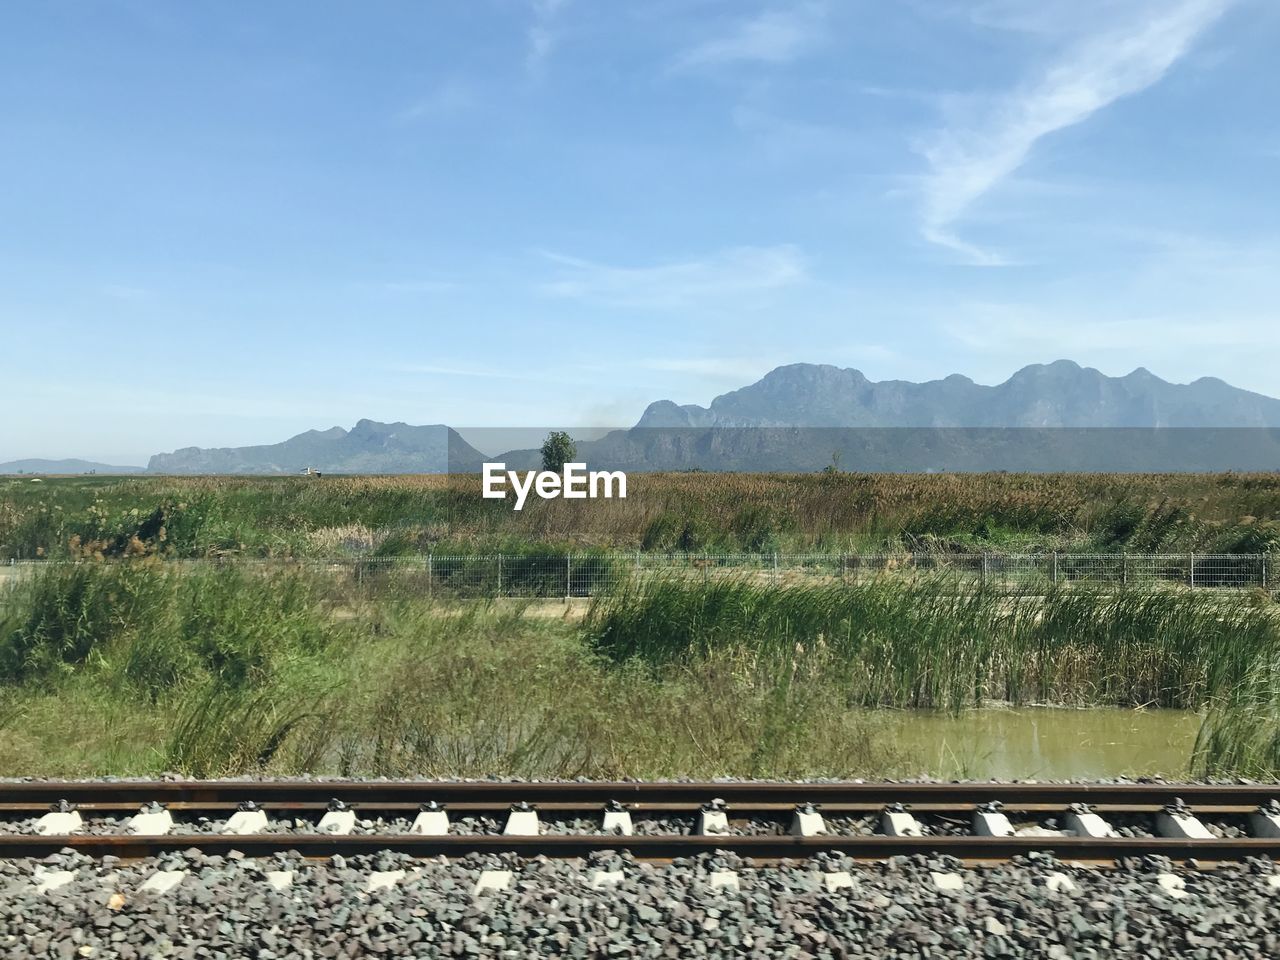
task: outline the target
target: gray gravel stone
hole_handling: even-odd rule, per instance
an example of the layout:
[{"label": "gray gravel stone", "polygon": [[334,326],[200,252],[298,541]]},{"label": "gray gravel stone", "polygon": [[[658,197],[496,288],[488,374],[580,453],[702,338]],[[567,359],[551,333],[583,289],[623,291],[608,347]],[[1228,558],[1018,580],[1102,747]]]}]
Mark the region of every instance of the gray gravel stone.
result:
[{"label": "gray gravel stone", "polygon": [[[1266,882],[1274,868],[1267,860],[1198,873],[1157,858],[1128,861],[1109,871],[1077,868],[1040,856],[975,871],[946,856],[901,858],[870,867],[833,854],[759,867],[728,853],[677,859],[669,865],[640,864],[626,853],[602,852],[585,861],[522,860],[506,854],[420,861],[394,853],[310,862],[292,854],[258,859],[206,856],[193,849],[145,863],[107,864],[63,852],[40,865],[78,871],[69,886],[38,896],[29,880],[38,864],[25,859],[0,863],[0,957],[49,957],[435,957],[758,957],[762,958],[1139,957],[1251,958],[1280,956],[1280,897]],[[158,869],[188,869],[190,877],[164,896],[136,896],[139,885]],[[511,888],[477,897],[471,891],[482,870],[514,870]],[[938,894],[929,881],[932,872],[958,872],[965,884],[959,893]],[[372,871],[406,870],[403,881],[370,895],[365,890]],[[1156,878],[1168,871],[1186,880],[1186,898],[1163,896]],[[620,884],[594,891],[587,880],[592,870],[621,870]],[[266,872],[283,868],[295,873],[293,887],[278,892],[265,881]],[[820,875],[845,870],[853,876],[853,887],[826,891]],[[1045,882],[1055,872],[1067,873],[1079,888],[1074,893],[1052,892]],[[720,870],[738,873],[739,890],[712,889],[709,877]]]}]

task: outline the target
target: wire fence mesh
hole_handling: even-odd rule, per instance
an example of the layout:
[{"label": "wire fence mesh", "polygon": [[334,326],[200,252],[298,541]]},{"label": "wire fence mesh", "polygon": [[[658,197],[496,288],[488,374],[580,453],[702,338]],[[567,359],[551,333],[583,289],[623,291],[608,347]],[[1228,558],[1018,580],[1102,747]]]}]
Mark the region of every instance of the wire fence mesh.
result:
[{"label": "wire fence mesh", "polygon": [[[429,597],[478,598],[588,598],[651,578],[677,578],[706,583],[731,576],[779,586],[806,584],[851,584],[882,576],[932,577],[1011,588],[1041,584],[1075,584],[1123,586],[1178,586],[1194,589],[1280,589],[1280,557],[1268,555],[1009,553],[940,554],[701,554],[636,553],[435,555],[311,560],[239,559],[165,561],[166,566],[182,568],[232,566],[266,571],[307,569],[347,579],[359,588],[372,592],[385,588]],[[31,572],[76,561],[13,561],[0,567],[0,611],[14,587]]]}]

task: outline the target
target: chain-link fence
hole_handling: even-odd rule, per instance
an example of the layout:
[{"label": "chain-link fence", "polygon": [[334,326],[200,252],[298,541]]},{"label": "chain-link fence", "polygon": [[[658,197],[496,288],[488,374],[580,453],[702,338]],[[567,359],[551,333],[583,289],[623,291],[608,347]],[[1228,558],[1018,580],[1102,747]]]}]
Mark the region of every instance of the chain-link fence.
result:
[{"label": "chain-link fence", "polygon": [[[679,578],[701,583],[732,576],[780,586],[803,584],[852,584],[880,576],[932,577],[1010,587],[1073,583],[1122,586],[1180,586],[1188,588],[1280,589],[1280,557],[1269,555],[1006,553],[944,554],[665,554],[637,553],[436,555],[319,560],[230,559],[166,561],[166,567],[237,566],[261,571],[303,569],[326,573],[369,592],[384,589],[430,597],[481,598],[581,598],[594,596],[649,578]],[[0,568],[0,610],[13,586],[30,571],[72,561],[13,561]]]},{"label": "chain-link fence", "polygon": [[957,554],[721,555],[637,556],[636,570],[700,575],[705,579],[728,572],[745,573],[764,582],[783,584],[803,579],[845,583],[883,575],[918,576],[950,576],[999,585],[1076,582],[1135,586],[1163,584],[1193,587],[1269,588],[1280,586],[1276,565],[1278,558],[1267,555],[1175,554],[1007,554],[1001,553]]}]

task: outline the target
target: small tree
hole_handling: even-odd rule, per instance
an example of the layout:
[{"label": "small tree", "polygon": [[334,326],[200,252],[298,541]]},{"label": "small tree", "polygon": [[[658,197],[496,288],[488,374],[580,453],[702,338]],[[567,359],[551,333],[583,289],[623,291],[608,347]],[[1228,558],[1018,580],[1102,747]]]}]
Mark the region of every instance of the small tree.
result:
[{"label": "small tree", "polygon": [[541,448],[541,453],[543,469],[547,471],[560,472],[565,463],[574,461],[576,454],[576,444],[566,432],[554,431],[549,433]]}]

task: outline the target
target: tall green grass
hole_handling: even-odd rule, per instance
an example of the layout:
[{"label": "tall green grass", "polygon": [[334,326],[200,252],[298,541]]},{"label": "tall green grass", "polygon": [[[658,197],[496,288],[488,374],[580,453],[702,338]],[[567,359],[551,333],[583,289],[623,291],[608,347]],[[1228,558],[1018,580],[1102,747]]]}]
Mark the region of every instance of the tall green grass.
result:
[{"label": "tall green grass", "polygon": [[1238,776],[1266,780],[1280,779],[1280,710],[1275,703],[1252,703],[1222,702],[1210,709],[1201,727],[1193,752],[1191,768],[1196,775],[1206,777]]},{"label": "tall green grass", "polygon": [[146,560],[120,564],[85,564],[52,566],[18,585],[7,599],[0,622],[0,699],[14,715],[8,720],[0,714],[0,727],[17,727],[23,707],[43,694],[63,698],[83,711],[82,725],[94,725],[95,717],[112,716],[117,725],[128,726],[136,716],[164,716],[164,729],[156,731],[145,748],[149,763],[200,775],[240,772],[266,766],[298,726],[322,712],[321,701],[333,685],[318,668],[345,627],[330,616],[324,580],[301,572],[268,572],[211,566],[183,570]]},{"label": "tall green grass", "polygon": [[37,775],[148,774],[170,769],[205,776],[246,772],[467,776],[884,776],[907,771],[861,706],[960,708],[990,700],[1210,708],[1200,763],[1206,770],[1279,769],[1280,689],[1280,652],[1273,607],[1264,597],[1189,591],[1093,593],[1066,586],[1016,594],[961,588],[953,581],[882,580],[848,585],[782,587],[744,581],[660,582],[595,601],[580,624],[565,606],[443,602],[395,580],[364,591],[323,571],[268,572],[240,566],[183,568],[147,561],[53,566],[17,586],[0,611],[0,770]]},{"label": "tall green grass", "polygon": [[839,684],[847,703],[865,706],[964,708],[988,700],[1196,708],[1248,685],[1268,684],[1275,675],[1280,636],[1270,605],[1259,598],[1173,591],[1097,592],[1052,584],[1011,594],[939,580],[906,581],[883,577],[860,585],[778,588],[742,580],[722,580],[703,585],[673,579],[643,585],[594,602],[585,624],[594,649],[615,663],[637,661],[656,669],[694,663],[715,656],[734,656],[744,669],[769,673],[795,670]]},{"label": "tall green grass", "polygon": [[0,769],[36,775],[153,774],[167,769],[206,777],[256,771],[385,775],[603,777],[870,775],[895,763],[892,749],[876,741],[869,722],[842,713],[828,691],[791,677],[758,683],[728,662],[710,662],[662,679],[600,658],[584,643],[577,621],[509,604],[431,602],[410,582],[361,591],[322,572],[265,573],[239,567],[178,568],[149,562],[51,567],[17,590],[0,625]]},{"label": "tall green grass", "polygon": [[0,478],[0,562],[12,557],[116,557],[142,554],[184,558],[224,556],[305,557],[391,555],[608,549],[696,552],[822,552],[1031,550],[1232,553],[1280,553],[1280,476],[1273,474],[1088,475],[688,474],[633,474],[627,500],[534,501],[517,513],[506,503],[481,499],[479,477],[210,477],[50,478],[36,485],[23,478]]},{"label": "tall green grass", "polygon": [[332,679],[316,677],[309,682],[293,677],[246,689],[229,687],[215,682],[193,691],[180,704],[170,736],[164,747],[165,767],[206,778],[267,769],[282,750],[290,749],[297,760],[306,755],[310,764],[318,761],[320,756],[289,740],[302,732],[305,744],[315,748],[326,722],[332,717],[332,698],[338,686]]},{"label": "tall green grass", "polygon": [[182,571],[147,562],[121,564],[85,564],[51,566],[13,588],[0,617],[0,684],[49,682],[92,664],[99,680],[137,689],[153,697],[186,684],[213,681],[233,689],[261,683],[324,648],[335,630],[325,615],[315,580],[295,572],[259,572],[233,567]]},{"label": "tall green grass", "polygon": [[[759,683],[727,661],[709,661],[658,679],[635,667],[614,665],[592,654],[575,624],[532,618],[511,606],[473,605],[465,609],[429,610],[407,604],[390,616],[358,680],[344,687],[330,720],[293,741],[297,746],[314,752],[318,741],[339,772],[399,776],[414,774],[479,777],[493,775],[615,778],[742,775],[794,777],[827,775],[864,776],[893,768],[900,759],[891,745],[876,740],[874,723],[845,711],[827,689],[784,676]],[[409,647],[399,638],[415,637]]]}]

